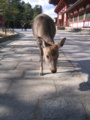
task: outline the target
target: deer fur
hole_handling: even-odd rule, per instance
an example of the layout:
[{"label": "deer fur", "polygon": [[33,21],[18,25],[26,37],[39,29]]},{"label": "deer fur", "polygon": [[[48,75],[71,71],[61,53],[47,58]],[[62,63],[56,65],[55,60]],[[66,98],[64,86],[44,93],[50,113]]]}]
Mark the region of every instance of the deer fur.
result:
[{"label": "deer fur", "polygon": [[32,27],[33,33],[36,39],[40,52],[40,75],[43,75],[43,56],[44,54],[45,61],[48,65],[52,73],[56,73],[57,71],[57,62],[59,55],[59,48],[63,46],[65,42],[66,38],[63,38],[60,42],[56,43],[54,43],[54,37],[56,33],[55,25],[52,19],[47,15],[43,14],[40,14],[36,16],[33,22],[33,26]]}]

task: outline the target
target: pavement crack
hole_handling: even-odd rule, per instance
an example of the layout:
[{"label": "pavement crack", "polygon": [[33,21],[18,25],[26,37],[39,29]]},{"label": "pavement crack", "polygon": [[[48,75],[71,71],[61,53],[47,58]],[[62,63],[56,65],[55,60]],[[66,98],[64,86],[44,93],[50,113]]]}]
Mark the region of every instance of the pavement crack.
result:
[{"label": "pavement crack", "polygon": [[56,94],[58,94],[57,88],[55,82],[55,80],[53,80],[54,86],[55,86]]},{"label": "pavement crack", "polygon": [[13,80],[12,79],[8,88],[5,93],[6,96],[8,93],[8,92],[12,86],[13,82],[15,81]]}]

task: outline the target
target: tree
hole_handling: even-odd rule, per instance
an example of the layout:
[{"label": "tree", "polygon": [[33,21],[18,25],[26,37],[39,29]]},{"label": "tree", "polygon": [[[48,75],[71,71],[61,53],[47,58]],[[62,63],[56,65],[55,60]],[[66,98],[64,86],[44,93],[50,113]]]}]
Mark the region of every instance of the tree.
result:
[{"label": "tree", "polygon": [[22,24],[26,23],[28,27],[31,27],[33,20],[35,17],[37,15],[41,13],[42,13],[42,7],[40,5],[36,5],[33,9],[30,3],[26,3],[20,0],[0,0],[0,11],[1,11],[0,13],[3,15],[4,19],[4,25],[7,27],[13,27],[11,28],[15,27],[18,28],[16,27],[20,28]]},{"label": "tree", "polygon": [[38,14],[42,13],[42,6],[40,5],[35,5],[34,10],[36,13],[37,11],[37,15]]},{"label": "tree", "polygon": [[42,6],[40,5],[35,5],[34,10],[33,8],[33,13],[32,20],[30,22],[31,26],[32,24],[34,19],[38,14],[42,13]]},{"label": "tree", "polygon": [[5,26],[9,26],[9,24],[11,21],[15,21],[15,15],[20,12],[19,11],[17,8],[17,3],[21,0],[9,0],[11,1],[7,0],[0,0],[0,9],[2,10],[2,14],[4,18],[4,20]]}]

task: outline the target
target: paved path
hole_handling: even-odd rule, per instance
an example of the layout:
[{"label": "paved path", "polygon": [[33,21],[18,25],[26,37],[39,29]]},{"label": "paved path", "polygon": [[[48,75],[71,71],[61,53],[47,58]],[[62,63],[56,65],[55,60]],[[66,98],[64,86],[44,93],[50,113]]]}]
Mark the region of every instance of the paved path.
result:
[{"label": "paved path", "polygon": [[83,72],[84,81],[89,82],[90,84],[90,35],[87,35],[83,34],[85,33],[81,34],[77,32],[75,33],[60,31],[57,32],[57,33],[62,36],[66,36],[67,39],[66,44],[63,48],[63,51],[66,55],[69,60],[71,60],[74,65],[75,66],[76,66],[79,71],[81,71],[82,74]]},{"label": "paved path", "polygon": [[[67,37],[67,41],[65,46],[60,50],[60,56],[58,62],[58,72],[55,74],[51,74],[46,65],[44,63],[44,76],[39,76],[39,54],[38,56],[39,51],[31,30],[25,31],[18,30],[19,33],[20,31],[20,37],[14,39],[7,42],[1,44],[0,47],[0,120],[90,120],[90,87],[88,83],[84,81],[83,73],[79,72],[77,68],[73,65],[69,58],[70,54],[68,53],[72,52],[70,50],[71,48],[70,45],[74,44],[70,42],[75,34],[76,33],[71,33],[63,31],[58,31],[56,36],[55,39],[58,40],[62,37]],[[77,40],[82,37],[83,38],[82,36],[75,36],[75,40]],[[78,60],[77,62],[75,58],[75,62],[73,62],[78,64]],[[78,49],[79,48],[75,48],[73,51]],[[86,36],[87,38],[88,40],[88,36]]]}]

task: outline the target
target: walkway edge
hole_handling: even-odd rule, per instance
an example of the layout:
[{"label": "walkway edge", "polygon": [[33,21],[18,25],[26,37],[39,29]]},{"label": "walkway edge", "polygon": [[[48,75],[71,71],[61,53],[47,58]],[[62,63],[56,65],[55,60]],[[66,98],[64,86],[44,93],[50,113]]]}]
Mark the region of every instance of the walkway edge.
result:
[{"label": "walkway edge", "polygon": [[19,34],[17,33],[13,34],[15,35],[5,36],[1,38],[0,39],[0,43],[7,41],[10,39],[14,38],[15,37],[19,36]]}]

